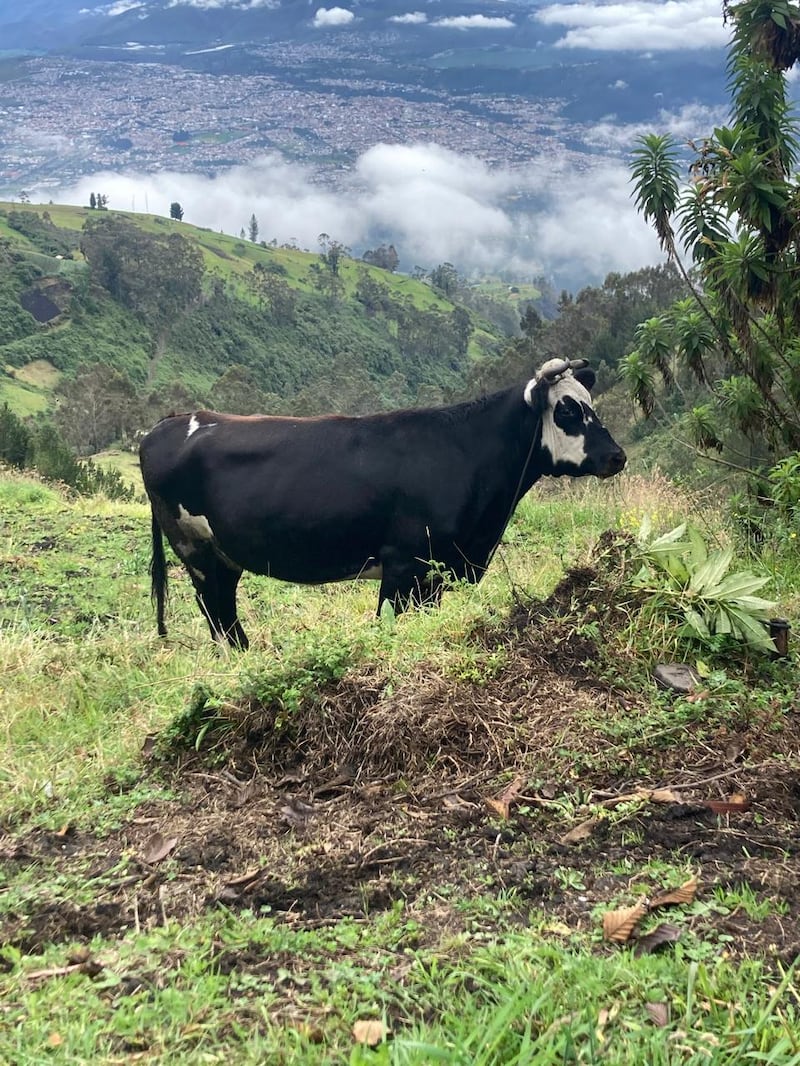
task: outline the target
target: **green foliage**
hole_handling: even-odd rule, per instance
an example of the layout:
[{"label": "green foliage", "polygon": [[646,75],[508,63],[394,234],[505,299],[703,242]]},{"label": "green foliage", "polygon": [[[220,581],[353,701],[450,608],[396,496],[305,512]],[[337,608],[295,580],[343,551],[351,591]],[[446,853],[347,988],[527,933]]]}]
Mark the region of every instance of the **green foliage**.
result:
[{"label": "green foliage", "polygon": [[0,462],[22,469],[28,461],[31,447],[31,433],[22,421],[10,409],[6,402],[0,409]]},{"label": "green foliage", "polygon": [[646,518],[638,533],[636,558],[641,567],[631,580],[633,588],[646,592],[653,610],[683,617],[686,636],[708,643],[713,637],[734,639],[762,651],[775,650],[764,623],[775,609],[775,602],[753,595],[769,582],[769,578],[742,571],[730,572],[734,559],[733,549],[727,548],[709,551],[701,533],[693,526],[685,522],[659,537],[653,537],[651,522]]},{"label": "green foliage", "polygon": [[50,214],[46,210],[41,214],[33,210],[10,210],[4,214],[9,227],[24,235],[37,250],[48,256],[61,256],[71,258],[79,246],[74,231],[58,227],[52,221]]},{"label": "green foliage", "polygon": [[[754,444],[749,462],[758,467],[800,447],[800,405],[794,355],[800,323],[800,280],[798,276],[796,236],[800,222],[800,188],[795,171],[799,133],[787,97],[784,73],[799,56],[800,5],[747,0],[724,6],[733,29],[728,62],[729,85],[732,97],[732,122],[693,146],[690,187],[681,189],[677,145],[669,135],[642,137],[631,168],[637,207],[653,225],[664,248],[680,270],[692,294],[657,321],[658,345],[650,344],[646,335],[637,338],[638,373],[626,373],[632,395],[648,417],[653,411],[653,393],[643,386],[645,364],[660,372],[668,389],[674,384],[673,360],[711,392],[703,408],[703,431],[695,438],[707,449],[729,446],[735,459],[736,436],[743,435]],[[696,270],[691,275],[681,260],[680,246],[688,247]]]},{"label": "green foliage", "polygon": [[106,494],[111,499],[132,500],[135,492],[122,478],[117,470],[100,468],[90,460],[79,461],[54,426],[45,423],[36,430],[32,437],[30,465],[44,479],[62,483],[82,495]]},{"label": "green foliage", "polygon": [[90,265],[95,282],[105,287],[114,299],[156,327],[164,326],[187,307],[200,299],[205,268],[199,248],[176,232],[163,237],[150,234],[120,216],[106,213],[86,221],[81,242],[81,251]]}]

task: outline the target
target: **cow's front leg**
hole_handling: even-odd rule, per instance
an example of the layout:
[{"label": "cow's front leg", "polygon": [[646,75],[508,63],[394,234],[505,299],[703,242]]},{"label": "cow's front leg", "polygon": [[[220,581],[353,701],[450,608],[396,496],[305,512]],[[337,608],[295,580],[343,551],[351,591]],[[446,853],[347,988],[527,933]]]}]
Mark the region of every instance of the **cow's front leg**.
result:
[{"label": "cow's front leg", "polygon": [[383,604],[388,601],[397,615],[411,607],[439,603],[442,589],[442,578],[440,573],[433,569],[431,563],[420,556],[414,556],[386,553],[382,560],[383,572],[378,601],[378,615],[380,615]]}]

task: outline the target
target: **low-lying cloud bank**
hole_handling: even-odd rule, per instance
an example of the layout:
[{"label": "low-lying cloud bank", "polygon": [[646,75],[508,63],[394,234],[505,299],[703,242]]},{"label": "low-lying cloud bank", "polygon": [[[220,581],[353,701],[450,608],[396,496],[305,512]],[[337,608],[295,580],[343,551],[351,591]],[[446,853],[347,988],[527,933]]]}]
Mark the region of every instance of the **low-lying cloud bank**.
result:
[{"label": "low-lying cloud bank", "polygon": [[56,201],[86,204],[92,191],[107,194],[110,208],[168,215],[172,201],[181,202],[187,222],[236,235],[247,229],[250,216],[256,215],[260,239],[318,250],[317,236],[323,231],[358,252],[383,241],[394,241],[404,271],[450,261],[463,273],[508,270],[519,276],[544,273],[565,287],[599,281],[610,271],[627,271],[662,260],[655,237],[636,212],[630,197],[629,172],[623,163],[608,159],[580,172],[553,158],[536,158],[523,170],[494,169],[477,159],[432,144],[398,145],[379,144],[365,152],[334,189],[321,187],[313,170],[270,154],[248,165],[235,166],[213,177],[173,171],[146,174],[102,172],[88,176],[71,186],[45,192]]}]

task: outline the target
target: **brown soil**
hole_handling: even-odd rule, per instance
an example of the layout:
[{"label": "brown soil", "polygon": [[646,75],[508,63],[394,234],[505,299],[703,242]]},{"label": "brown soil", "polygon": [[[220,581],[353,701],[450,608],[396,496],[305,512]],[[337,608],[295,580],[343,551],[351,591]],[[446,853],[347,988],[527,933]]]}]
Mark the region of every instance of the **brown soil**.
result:
[{"label": "brown soil", "polygon": [[[731,955],[757,954],[790,963],[800,951],[800,724],[798,706],[764,708],[745,723],[709,725],[702,707],[663,694],[622,692],[598,678],[596,635],[625,606],[611,600],[595,570],[574,570],[545,604],[521,606],[501,628],[476,635],[478,650],[505,650],[501,663],[486,680],[459,680],[424,671],[393,688],[368,670],[331,686],[283,727],[273,708],[249,704],[226,708],[227,731],[211,734],[206,752],[177,755],[167,765],[148,756],[146,773],[167,774],[179,799],[142,805],[119,831],[103,838],[81,831],[0,836],[0,860],[8,873],[39,863],[98,880],[93,903],[83,907],[60,899],[45,908],[0,921],[0,940],[32,953],[53,942],[82,941],[191,917],[209,908],[262,909],[301,928],[375,913],[403,899],[433,939],[461,927],[460,912],[443,901],[514,889],[520,923],[536,908],[558,929],[598,930],[601,909],[626,905],[665,886],[655,859],[699,876],[701,899],[714,900],[714,887],[750,886],[756,900],[773,904],[766,919],[712,907],[681,919],[707,940],[723,936]],[[638,727],[637,708],[663,700],[663,727],[645,734]],[[669,789],[673,794],[642,798],[642,789]],[[245,957],[224,963],[247,967]]]}]

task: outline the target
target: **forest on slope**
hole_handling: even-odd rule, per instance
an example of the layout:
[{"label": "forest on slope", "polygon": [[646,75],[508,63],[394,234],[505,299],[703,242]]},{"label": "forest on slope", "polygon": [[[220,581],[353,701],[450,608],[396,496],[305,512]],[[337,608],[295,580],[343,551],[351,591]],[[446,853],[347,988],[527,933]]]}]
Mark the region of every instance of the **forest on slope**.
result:
[{"label": "forest on slope", "polygon": [[682,288],[672,268],[647,268],[627,276],[610,274],[602,285],[558,297],[542,281],[467,281],[450,262],[411,277],[395,273],[397,253],[384,245],[357,260],[335,239],[321,233],[317,253],[214,233],[169,218],[59,205],[0,204],[0,458],[13,465],[35,467],[71,483],[70,463],[114,445],[127,447],[168,411],[208,407],[240,413],[360,413],[409,406],[427,406],[484,393],[529,376],[541,361],[554,356],[587,357],[599,371],[598,392],[608,391],[640,321],[670,305]]}]

